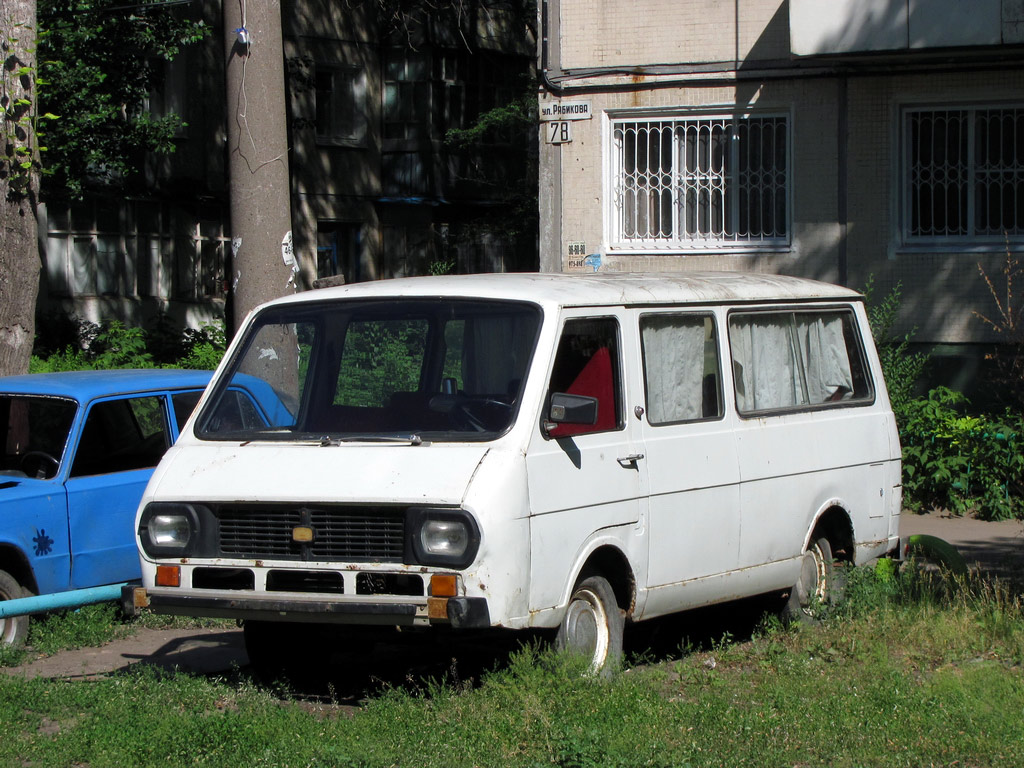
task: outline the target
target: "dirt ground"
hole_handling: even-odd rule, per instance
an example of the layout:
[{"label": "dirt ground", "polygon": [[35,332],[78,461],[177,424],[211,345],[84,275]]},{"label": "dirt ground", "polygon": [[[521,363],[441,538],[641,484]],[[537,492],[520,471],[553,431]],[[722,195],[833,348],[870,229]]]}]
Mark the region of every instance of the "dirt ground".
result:
[{"label": "dirt ground", "polygon": [[[167,630],[142,629],[132,637],[97,648],[87,648],[63,652],[50,657],[31,660],[18,667],[0,669],[4,673],[13,675],[67,679],[91,679],[122,671],[134,664],[142,663],[168,669],[178,668],[192,673],[209,675],[230,674],[248,665],[241,630],[232,627],[227,629]],[[971,567],[1005,578],[1018,580],[1024,572],[1024,525],[1021,521],[987,522],[935,513],[921,515],[905,514],[901,521],[901,535],[926,534],[936,536],[956,545]]]}]

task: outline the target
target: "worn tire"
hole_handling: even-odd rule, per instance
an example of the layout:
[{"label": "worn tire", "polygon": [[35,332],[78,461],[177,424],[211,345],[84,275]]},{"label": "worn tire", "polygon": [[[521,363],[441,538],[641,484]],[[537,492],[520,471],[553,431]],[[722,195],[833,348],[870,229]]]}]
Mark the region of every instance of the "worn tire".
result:
[{"label": "worn tire", "polygon": [[556,636],[556,645],[559,650],[581,655],[588,659],[591,673],[609,675],[621,665],[623,646],[624,619],[609,582],[601,576],[590,576],[578,583],[574,589]]},{"label": "worn tire", "polygon": [[834,603],[837,595],[837,579],[830,542],[824,537],[815,538],[802,556],[799,576],[783,608],[782,617],[787,622],[812,622],[821,619],[821,608]]},{"label": "worn tire", "polygon": [[[30,616],[24,615],[15,617],[0,618],[0,645],[18,647],[22,645],[27,637]],[[7,600],[30,596],[31,592],[22,587],[15,578],[5,571],[0,570],[0,600]]]}]

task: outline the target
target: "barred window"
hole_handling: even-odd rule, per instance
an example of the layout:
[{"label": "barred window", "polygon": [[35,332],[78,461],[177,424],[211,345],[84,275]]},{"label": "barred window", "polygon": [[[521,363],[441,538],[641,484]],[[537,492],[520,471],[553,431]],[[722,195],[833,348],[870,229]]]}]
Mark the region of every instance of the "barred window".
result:
[{"label": "barred window", "polygon": [[904,162],[903,234],[905,242],[946,240],[1003,243],[1006,237],[1018,238],[1024,235],[1024,108],[971,107],[956,109],[908,109],[903,112]]},{"label": "barred window", "polygon": [[672,248],[706,249],[735,246],[777,246],[789,243],[789,142],[788,119],[782,115],[751,117],[694,117],[612,122],[613,160],[613,247]]}]

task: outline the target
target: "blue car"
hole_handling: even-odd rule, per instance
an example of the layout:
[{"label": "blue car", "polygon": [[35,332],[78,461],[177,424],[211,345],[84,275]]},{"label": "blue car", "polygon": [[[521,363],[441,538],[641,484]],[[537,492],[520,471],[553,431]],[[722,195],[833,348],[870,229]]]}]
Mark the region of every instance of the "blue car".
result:
[{"label": "blue car", "polygon": [[[0,378],[0,582],[0,600],[124,582],[141,578],[134,532],[134,519],[143,491],[160,458],[177,437],[211,378],[212,372],[158,369],[67,372]],[[28,616],[0,619],[0,644],[22,643],[28,629]],[[249,396],[239,393],[238,401],[250,401]]]}]

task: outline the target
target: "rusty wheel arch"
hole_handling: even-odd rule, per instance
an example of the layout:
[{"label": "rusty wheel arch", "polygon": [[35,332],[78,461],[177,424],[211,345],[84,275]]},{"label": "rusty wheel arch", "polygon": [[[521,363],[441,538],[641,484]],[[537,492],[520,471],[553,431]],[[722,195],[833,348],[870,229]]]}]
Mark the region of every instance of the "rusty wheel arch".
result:
[{"label": "rusty wheel arch", "polygon": [[820,515],[815,524],[811,537],[811,541],[823,536],[828,539],[831,546],[834,560],[853,565],[855,552],[853,529],[851,519],[847,511],[839,505],[833,505]]},{"label": "rusty wheel arch", "polygon": [[617,604],[627,618],[631,617],[635,609],[636,587],[636,578],[626,556],[616,547],[605,545],[591,553],[577,576],[575,584],[578,584],[587,578],[595,575],[604,577],[612,587]]}]

